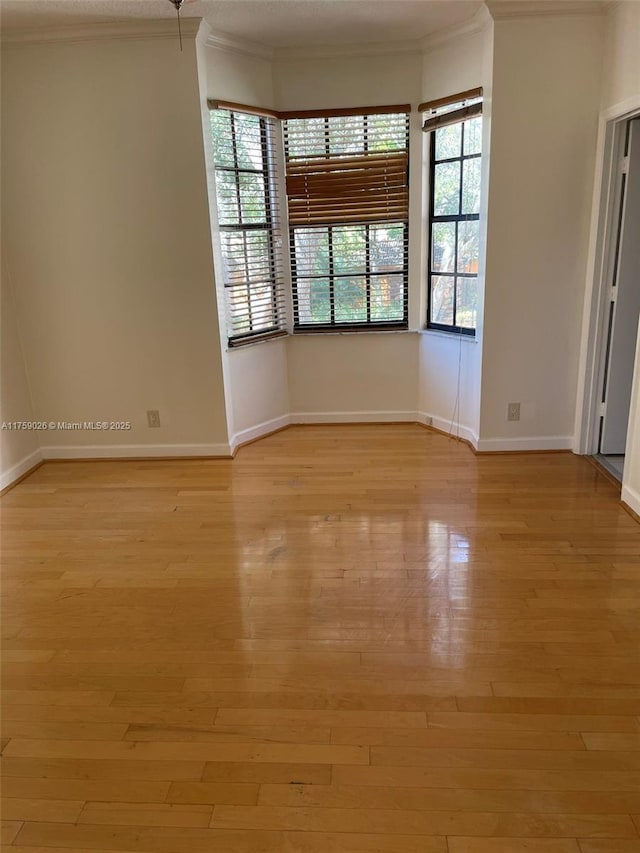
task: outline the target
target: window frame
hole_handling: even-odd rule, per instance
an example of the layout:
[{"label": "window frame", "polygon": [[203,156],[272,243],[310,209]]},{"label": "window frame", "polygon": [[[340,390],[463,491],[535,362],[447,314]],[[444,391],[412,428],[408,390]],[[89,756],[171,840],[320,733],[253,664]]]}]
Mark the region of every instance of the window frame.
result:
[{"label": "window frame", "polygon": [[[407,331],[409,323],[409,216],[403,220],[389,221],[352,221],[348,219],[340,222],[289,225],[289,245],[293,315],[293,333],[298,334],[392,331]],[[378,273],[371,269],[370,245],[372,227],[385,227],[402,228],[402,267],[385,274],[402,276],[402,297],[403,303],[402,318],[376,321],[371,319],[372,283]],[[305,230],[326,230],[329,260],[329,271],[325,274],[297,276],[296,231]],[[361,273],[336,272],[333,245],[335,229],[361,227],[365,229],[365,271]],[[315,279],[328,279],[330,322],[300,323],[298,281]],[[335,293],[336,280],[341,278],[363,279],[365,283],[367,319],[363,321],[335,321],[337,307]],[[363,108],[363,109],[318,111],[317,117],[324,119],[324,142],[326,159],[334,159],[336,155],[331,152],[330,118],[351,115],[363,117],[362,152],[368,152],[368,119],[400,114],[385,108]],[[406,173],[407,192],[409,192],[410,126],[409,111],[405,111],[404,150],[407,158]],[[290,161],[285,132],[284,153],[286,167]],[[287,114],[283,121],[293,120],[297,116]],[[299,155],[292,160],[303,158]]]},{"label": "window frame", "polygon": [[[218,217],[217,224],[223,268],[222,284],[224,289],[228,347],[233,348],[260,341],[288,335],[286,309],[282,298],[283,293],[282,273],[278,274],[278,268],[282,269],[282,258],[277,258],[282,249],[277,247],[278,233],[281,229],[278,219],[278,175],[272,165],[277,153],[273,150],[279,128],[275,119],[266,112],[258,112],[249,107],[245,109],[240,105],[213,102],[209,104],[211,113],[224,110],[230,114],[231,146],[234,166],[218,165],[213,148],[216,206]],[[247,330],[232,335],[233,317],[229,297],[239,284],[229,282],[227,276],[227,262],[222,235],[226,233],[241,235],[244,247],[243,252],[247,267],[249,262],[245,235],[252,232],[266,233],[268,247],[265,255],[269,273],[268,280],[253,283],[260,287],[269,286],[274,323],[269,326],[253,327],[260,322],[252,318],[252,281],[243,281],[247,296]],[[252,169],[239,166],[236,132],[236,114],[252,116],[258,121],[260,132],[261,169]],[[261,175],[264,182],[265,221],[257,223],[243,223],[240,178],[242,174]],[[220,220],[218,185],[218,174],[232,175],[238,211],[238,221],[231,224],[222,224]],[[266,125],[269,120],[274,122],[271,128]]]},{"label": "window frame", "polygon": [[[429,132],[429,198],[427,240],[427,316],[426,329],[457,335],[475,337],[477,333],[477,314],[474,327],[461,326],[455,322],[457,318],[457,303],[458,279],[475,279],[477,285],[479,273],[459,273],[457,267],[459,226],[461,222],[480,222],[480,212],[472,214],[463,213],[435,216],[435,176],[436,166],[442,163],[460,163],[459,209],[461,212],[464,186],[464,162],[477,159],[482,163],[482,149],[479,153],[464,155],[464,146],[465,124],[477,116],[462,118],[454,123],[461,126],[459,156],[439,159],[436,158],[436,135],[442,128],[435,128]],[[433,236],[434,224],[444,223],[455,222],[455,238],[453,272],[449,274],[433,270]],[[434,278],[448,275],[453,278],[453,324],[438,323],[432,320],[432,291]],[[482,112],[478,117],[482,120]]]}]

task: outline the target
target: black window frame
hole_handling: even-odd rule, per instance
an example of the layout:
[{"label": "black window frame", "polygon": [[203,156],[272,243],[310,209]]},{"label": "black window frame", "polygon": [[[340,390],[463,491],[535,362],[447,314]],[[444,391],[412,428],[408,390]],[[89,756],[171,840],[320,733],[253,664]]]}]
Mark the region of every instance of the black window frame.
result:
[{"label": "black window frame", "polygon": [[[464,139],[466,119],[461,121],[460,156],[436,159],[436,136],[441,128],[436,128],[430,132],[429,175],[429,215],[427,265],[427,329],[472,337],[476,337],[477,325],[473,327],[461,326],[455,323],[457,310],[457,283],[460,278],[474,279],[478,282],[478,273],[460,273],[457,268],[458,252],[458,230],[460,222],[479,221],[481,214],[465,214],[435,215],[435,169],[441,163],[460,163],[459,210],[462,210],[464,162],[475,159],[482,161],[482,152],[464,155]],[[455,222],[455,245],[453,271],[450,275],[454,280],[453,305],[453,324],[446,324],[434,322],[431,317],[432,307],[432,291],[433,277],[448,275],[439,270],[433,271],[433,226],[442,222]]]},{"label": "black window frame", "polygon": [[[333,222],[316,226],[306,225],[289,226],[289,241],[293,314],[293,333],[304,333],[399,331],[408,329],[409,277],[409,219],[391,222],[355,221]],[[371,320],[371,279],[380,274],[371,270],[370,255],[370,233],[371,227],[403,228],[403,266],[396,270],[386,271],[386,275],[402,275],[403,317],[397,320]],[[329,273],[297,276],[295,236],[297,230],[309,230],[315,228],[328,230]],[[346,227],[365,227],[365,273],[335,272],[333,246],[333,230]],[[297,281],[315,279],[329,279],[330,323],[300,323],[299,304],[297,289]],[[335,279],[346,278],[364,278],[366,286],[367,319],[361,322],[348,321],[344,322],[336,321]],[[368,118],[387,115],[373,111],[367,114],[363,113],[363,151],[369,151],[368,130]],[[333,115],[323,115],[326,158],[332,158],[329,120]],[[405,132],[405,148],[407,155],[407,188],[409,185],[409,167],[410,121],[407,113]],[[290,161],[286,136],[284,146],[286,164]]]},{"label": "black window frame", "polygon": [[[253,319],[251,304],[251,282],[245,282],[248,299],[248,331],[228,336],[228,347],[236,347],[258,340],[286,335],[286,313],[281,297],[282,285],[277,269],[283,265],[279,260],[275,234],[279,229],[276,219],[277,201],[277,180],[270,163],[270,149],[274,143],[277,127],[274,123],[271,134],[267,125],[268,117],[260,114],[244,113],[243,109],[231,109],[227,107],[218,107],[230,113],[231,149],[233,154],[234,166],[220,165],[214,162],[215,174],[224,173],[233,175],[239,218],[238,222],[231,224],[221,224],[218,220],[218,229],[220,233],[238,233],[244,235],[250,232],[267,232],[267,260],[274,324],[267,327],[253,328],[259,321]],[[253,169],[239,166],[236,133],[236,114],[252,115],[259,121],[261,148],[262,169]],[[239,176],[243,174],[261,175],[264,181],[265,211],[265,221],[258,223],[242,223],[242,209]],[[237,288],[237,283],[230,284],[224,279],[223,285],[226,292]],[[245,259],[248,265],[246,241],[244,247]],[[231,328],[231,318],[227,315],[228,327]],[[224,251],[221,240],[221,250],[224,262]],[[229,312],[229,307],[227,303],[224,308]]]}]

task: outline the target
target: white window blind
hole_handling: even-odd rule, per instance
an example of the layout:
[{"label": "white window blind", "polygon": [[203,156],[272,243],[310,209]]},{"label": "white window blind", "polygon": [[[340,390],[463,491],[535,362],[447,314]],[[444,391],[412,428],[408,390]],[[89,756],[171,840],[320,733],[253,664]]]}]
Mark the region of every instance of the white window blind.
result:
[{"label": "white window blind", "polygon": [[275,140],[279,128],[276,118],[262,112],[250,112],[251,108],[233,108],[214,103],[210,113],[215,167],[216,197],[222,258],[229,345],[235,346],[257,339],[286,333],[281,223],[277,191],[277,158]]}]

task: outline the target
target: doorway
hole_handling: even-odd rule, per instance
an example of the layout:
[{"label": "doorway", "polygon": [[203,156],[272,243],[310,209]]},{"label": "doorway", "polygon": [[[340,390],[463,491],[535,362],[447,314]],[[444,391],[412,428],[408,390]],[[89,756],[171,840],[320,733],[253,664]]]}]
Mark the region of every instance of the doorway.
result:
[{"label": "doorway", "polygon": [[613,164],[610,190],[612,201],[608,245],[609,262],[604,267],[599,380],[599,393],[595,402],[592,454],[621,483],[624,473],[625,452],[634,375],[635,352],[640,311],[640,115],[616,123],[613,130]]}]

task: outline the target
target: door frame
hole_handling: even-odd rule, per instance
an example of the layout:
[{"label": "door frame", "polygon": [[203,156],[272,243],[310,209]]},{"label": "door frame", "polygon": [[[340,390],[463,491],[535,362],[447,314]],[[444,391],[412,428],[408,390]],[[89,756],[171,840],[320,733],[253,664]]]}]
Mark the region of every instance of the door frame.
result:
[{"label": "door frame", "polygon": [[601,395],[603,389],[609,313],[608,308],[618,229],[622,182],[621,160],[623,155],[627,120],[640,117],[640,94],[603,112],[599,119],[594,188],[582,329],[582,335],[579,366],[573,449],[576,454],[591,455],[597,452],[598,445]]}]

